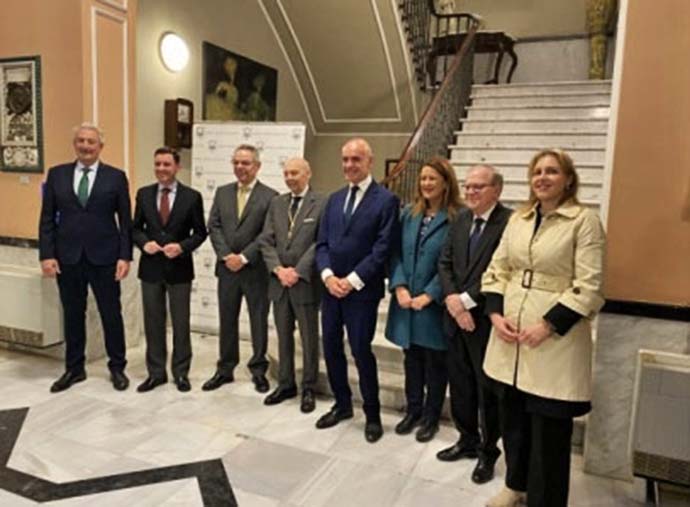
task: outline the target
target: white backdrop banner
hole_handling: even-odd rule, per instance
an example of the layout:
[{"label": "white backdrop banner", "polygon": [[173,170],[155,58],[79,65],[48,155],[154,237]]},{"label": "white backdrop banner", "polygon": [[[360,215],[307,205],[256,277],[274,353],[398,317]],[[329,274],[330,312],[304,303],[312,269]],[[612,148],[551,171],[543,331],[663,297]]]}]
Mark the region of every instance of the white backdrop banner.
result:
[{"label": "white backdrop banner", "polygon": [[[211,208],[216,188],[235,181],[231,160],[235,148],[242,144],[251,144],[259,150],[262,165],[257,177],[260,181],[282,194],[287,191],[282,175],[283,165],[290,157],[303,157],[305,140],[305,125],[300,123],[244,122],[203,122],[194,124],[192,158],[192,187],[200,191],[204,199],[204,209],[207,220]],[[209,239],[194,254],[196,277],[192,285],[191,306],[191,326],[194,331],[218,333],[218,311],[216,285],[214,271],[217,260]],[[244,303],[240,316],[240,334],[249,334],[248,314]]]}]

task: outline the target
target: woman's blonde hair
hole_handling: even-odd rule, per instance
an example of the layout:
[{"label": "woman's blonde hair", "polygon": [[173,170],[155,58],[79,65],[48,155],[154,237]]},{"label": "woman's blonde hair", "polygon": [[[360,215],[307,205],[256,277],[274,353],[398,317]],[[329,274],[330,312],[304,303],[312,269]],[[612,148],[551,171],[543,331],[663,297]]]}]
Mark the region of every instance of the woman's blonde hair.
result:
[{"label": "woman's blonde hair", "polygon": [[447,210],[448,215],[452,218],[463,205],[456,176],[453,167],[447,159],[440,157],[434,157],[421,167],[418,173],[416,187],[417,189],[415,201],[412,208],[412,216],[424,213],[428,206],[426,199],[422,196],[421,189],[421,174],[424,167],[430,167],[436,171],[443,179],[445,183],[445,188],[443,198],[441,204],[441,208]]},{"label": "woman's blonde hair", "polygon": [[561,169],[570,181],[565,187],[563,195],[558,204],[560,205],[568,201],[578,204],[577,194],[579,189],[579,177],[577,173],[572,159],[565,151],[554,148],[542,149],[533,156],[529,164],[527,174],[528,183],[530,187],[528,202],[523,206],[524,210],[530,209],[536,204],[538,200],[532,188],[531,182],[536,165],[544,156],[553,156],[558,162]]}]

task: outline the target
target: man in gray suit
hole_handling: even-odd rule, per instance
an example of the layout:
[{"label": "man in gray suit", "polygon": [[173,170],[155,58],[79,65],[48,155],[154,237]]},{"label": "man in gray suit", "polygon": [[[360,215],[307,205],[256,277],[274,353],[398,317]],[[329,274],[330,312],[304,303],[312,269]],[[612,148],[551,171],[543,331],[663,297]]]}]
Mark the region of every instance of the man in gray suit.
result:
[{"label": "man in gray suit", "polygon": [[238,321],[243,296],[249,312],[253,355],[247,363],[257,392],[267,392],[270,387],[265,375],[268,365],[266,357],[267,341],[267,319],[269,306],[267,294],[268,273],[260,251],[259,238],[270,202],[277,192],[255,179],[261,165],[258,151],[253,145],[244,144],[236,147],[232,160],[236,182],[219,187],[216,191],[208,222],[210,239],[218,258],[215,273],[218,278],[218,301],[220,321],[219,354],[216,373],[201,388],[206,391],[213,390],[234,380],[233,372],[239,361],[239,330]]},{"label": "man in gray suit", "polygon": [[302,342],[303,371],[301,411],[305,413],[313,411],[315,407],[314,389],[318,374],[319,348],[318,309],[321,284],[314,262],[315,244],[321,214],[325,201],[322,196],[313,192],[309,186],[311,171],[307,161],[300,158],[292,158],[285,163],[283,175],[290,192],[273,198],[269,208],[261,240],[261,250],[268,269],[271,274],[268,288],[269,298],[273,303],[275,323],[279,341],[279,386],[263,400],[266,405],[273,405],[297,396],[294,362],[294,332],[296,318]]}]

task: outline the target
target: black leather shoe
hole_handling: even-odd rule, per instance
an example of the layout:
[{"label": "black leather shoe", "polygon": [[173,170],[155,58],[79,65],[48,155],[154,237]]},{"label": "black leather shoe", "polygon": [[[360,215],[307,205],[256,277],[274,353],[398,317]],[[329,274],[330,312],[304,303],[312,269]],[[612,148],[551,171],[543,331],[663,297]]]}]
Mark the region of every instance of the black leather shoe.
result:
[{"label": "black leather shoe", "polygon": [[202,390],[206,391],[210,391],[215,390],[225,384],[233,382],[234,378],[232,374],[223,374],[217,371],[210,379],[203,384]]},{"label": "black leather shoe", "polygon": [[123,391],[127,389],[129,385],[129,380],[123,371],[115,370],[110,373],[110,379],[114,388],[119,391]]},{"label": "black leather shoe", "polygon": [[439,429],[438,423],[434,421],[430,421],[426,420],[428,421],[423,421],[420,427],[417,431],[415,437],[418,442],[428,442],[433,439],[435,435]]},{"label": "black leather shoe", "polygon": [[382,437],[383,433],[383,429],[381,423],[377,421],[369,421],[365,424],[365,428],[364,432],[366,441],[370,443],[374,443]]},{"label": "black leather shoe", "polygon": [[254,384],[256,392],[263,393],[268,392],[270,385],[264,374],[252,375],[252,381]]},{"label": "black leather shoe", "polygon": [[353,413],[351,408],[347,409],[341,409],[337,407],[333,407],[330,411],[325,414],[318,419],[315,425],[317,429],[323,429],[331,427],[337,425],[340,421],[352,418],[353,417]]},{"label": "black leather shoe", "polygon": [[183,392],[187,392],[191,391],[191,384],[188,378],[188,377],[183,375],[176,378],[175,381],[178,391]]},{"label": "black leather shoe", "polygon": [[478,454],[477,451],[477,443],[471,442],[462,439],[450,447],[440,451],[436,455],[439,460],[448,462],[455,461],[464,458],[477,458]]},{"label": "black leather shoe", "polygon": [[301,402],[300,407],[301,412],[305,413],[309,413],[314,411],[316,404],[314,391],[310,389],[305,389],[302,394],[302,398]]},{"label": "black leather shoe", "polygon": [[50,389],[50,392],[55,393],[63,391],[70,387],[74,384],[86,380],[86,374],[84,370],[79,371],[75,372],[73,371],[67,370],[60,378],[53,383]]},{"label": "black leather shoe", "polygon": [[297,395],[297,391],[296,387],[289,388],[285,389],[280,387],[278,387],[270,394],[264,399],[264,405],[275,405],[280,403],[288,399],[295,398]]},{"label": "black leather shoe", "polygon": [[150,376],[136,388],[138,392],[147,392],[152,390],[158,386],[166,383],[168,379],[159,377],[152,377]]},{"label": "black leather shoe", "polygon": [[420,423],[421,419],[421,415],[413,414],[408,413],[394,428],[395,433],[401,435],[405,435],[411,433],[416,426]]},{"label": "black leather shoe", "polygon": [[495,457],[494,459],[487,458],[480,456],[477,464],[473,471],[471,478],[474,483],[479,484],[483,484],[489,482],[494,476],[494,466],[496,461]]}]

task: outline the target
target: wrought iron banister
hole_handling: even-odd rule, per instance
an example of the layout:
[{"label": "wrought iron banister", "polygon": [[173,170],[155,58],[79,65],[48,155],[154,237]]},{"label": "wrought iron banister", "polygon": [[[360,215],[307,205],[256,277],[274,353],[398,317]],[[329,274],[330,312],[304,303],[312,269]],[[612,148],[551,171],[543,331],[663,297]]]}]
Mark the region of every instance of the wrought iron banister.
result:
[{"label": "wrought iron banister", "polygon": [[429,77],[430,59],[436,59],[432,54],[433,40],[449,35],[453,35],[468,32],[471,27],[481,23],[481,18],[473,14],[465,13],[441,13],[436,10],[435,0],[403,0],[399,5],[401,17],[405,25],[416,75],[421,88],[426,90],[435,86],[436,76]]},{"label": "wrought iron banister", "polygon": [[414,199],[416,175],[423,163],[434,155],[447,156],[448,147],[469,99],[472,83],[474,37],[480,25],[480,20],[472,16],[473,22],[464,35],[464,40],[448,67],[441,85],[429,103],[412,135],[408,141],[396,165],[383,181],[385,185],[400,197],[403,203],[407,203]]}]

